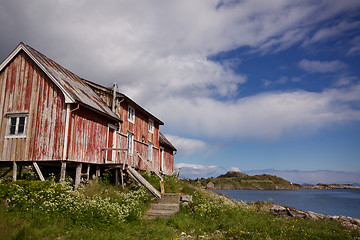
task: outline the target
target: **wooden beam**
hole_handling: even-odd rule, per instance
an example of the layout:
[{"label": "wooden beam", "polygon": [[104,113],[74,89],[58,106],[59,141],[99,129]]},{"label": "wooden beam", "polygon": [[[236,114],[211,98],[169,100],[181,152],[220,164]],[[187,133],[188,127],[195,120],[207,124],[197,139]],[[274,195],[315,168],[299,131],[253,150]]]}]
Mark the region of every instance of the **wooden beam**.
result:
[{"label": "wooden beam", "polygon": [[66,162],[62,162],[61,165],[60,178],[60,182],[63,182],[61,183],[65,182],[66,174]]},{"label": "wooden beam", "polygon": [[76,168],[75,180],[75,184],[74,189],[76,190],[80,184],[81,177],[82,163],[79,163]]},{"label": "wooden beam", "polygon": [[45,181],[45,180],[39,167],[37,163],[37,161],[36,163],[34,160],[33,165],[41,181]]},{"label": "wooden beam", "polygon": [[7,175],[12,169],[10,166],[9,169],[4,172],[4,173],[0,175],[0,179],[1,178]]},{"label": "wooden beam", "polygon": [[17,165],[15,161],[13,161],[13,171],[12,180],[14,183],[17,179]]}]

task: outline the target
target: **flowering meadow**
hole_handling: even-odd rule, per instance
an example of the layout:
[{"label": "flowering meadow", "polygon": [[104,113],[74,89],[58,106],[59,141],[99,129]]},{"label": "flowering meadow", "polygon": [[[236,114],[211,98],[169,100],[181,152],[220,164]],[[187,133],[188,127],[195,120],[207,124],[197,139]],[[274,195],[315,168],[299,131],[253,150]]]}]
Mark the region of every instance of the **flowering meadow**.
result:
[{"label": "flowering meadow", "polygon": [[323,220],[294,219],[290,218],[273,216],[262,207],[265,203],[249,204],[228,199],[227,197],[199,188],[199,184],[185,180],[179,180],[174,177],[165,177],[165,190],[183,194],[192,195],[192,202],[180,205],[180,211],[169,219],[147,219],[142,216],[151,203],[157,200],[144,189],[136,186],[127,187],[124,191],[121,187],[99,181],[95,181],[75,191],[71,187],[51,181],[34,181],[0,182],[0,239],[360,239],[360,233],[343,227],[339,223]]}]

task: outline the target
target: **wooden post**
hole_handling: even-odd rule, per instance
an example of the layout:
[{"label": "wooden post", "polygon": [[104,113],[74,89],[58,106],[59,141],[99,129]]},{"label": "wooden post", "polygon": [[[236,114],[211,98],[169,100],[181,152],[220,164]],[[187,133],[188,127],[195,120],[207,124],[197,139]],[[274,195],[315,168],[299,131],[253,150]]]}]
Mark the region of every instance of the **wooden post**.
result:
[{"label": "wooden post", "polygon": [[45,180],[37,163],[38,162],[33,162],[33,165],[41,181],[45,181]]},{"label": "wooden post", "polygon": [[120,173],[121,179],[122,188],[124,191],[124,182],[123,171],[121,167],[120,169]]},{"label": "wooden post", "polygon": [[97,178],[100,177],[100,167],[98,166],[96,166],[96,176]]},{"label": "wooden post", "polygon": [[13,171],[12,180],[14,183],[17,179],[17,165],[15,161],[13,161]]},{"label": "wooden post", "polygon": [[118,186],[119,184],[119,169],[117,168],[113,169],[115,170],[115,185]]},{"label": "wooden post", "polygon": [[162,179],[160,182],[161,194],[165,194],[164,183]]},{"label": "wooden post", "polygon": [[80,184],[81,177],[82,163],[79,163],[76,168],[75,183],[74,189],[76,190]]},{"label": "wooden post", "polygon": [[66,162],[62,162],[61,165],[60,177],[60,181],[61,183],[65,182],[66,174]]},{"label": "wooden post", "polygon": [[22,167],[20,164],[17,176],[17,179],[21,179]]},{"label": "wooden post", "polygon": [[86,180],[89,180],[90,178],[90,164],[88,164],[87,167],[87,175]]}]

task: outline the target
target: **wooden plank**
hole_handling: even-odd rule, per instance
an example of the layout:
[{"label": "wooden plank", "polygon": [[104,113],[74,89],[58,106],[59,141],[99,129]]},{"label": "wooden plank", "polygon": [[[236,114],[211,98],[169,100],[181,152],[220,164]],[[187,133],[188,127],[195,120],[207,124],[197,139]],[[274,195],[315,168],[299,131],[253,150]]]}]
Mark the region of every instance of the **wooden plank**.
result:
[{"label": "wooden plank", "polygon": [[41,181],[45,181],[45,180],[37,163],[37,161],[36,163],[34,160],[33,165]]},{"label": "wooden plank", "polygon": [[79,163],[76,168],[75,180],[75,184],[74,189],[76,190],[80,184],[80,182],[81,178],[80,180],[81,175],[82,163]]},{"label": "wooden plank", "polygon": [[13,171],[12,180],[14,183],[17,179],[17,165],[15,161],[13,161]]}]

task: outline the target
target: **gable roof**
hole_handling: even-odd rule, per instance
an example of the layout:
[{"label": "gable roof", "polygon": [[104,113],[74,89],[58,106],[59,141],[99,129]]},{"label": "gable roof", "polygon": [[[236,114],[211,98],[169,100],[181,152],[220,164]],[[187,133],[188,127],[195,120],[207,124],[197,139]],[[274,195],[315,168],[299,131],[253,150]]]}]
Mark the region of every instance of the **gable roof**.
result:
[{"label": "gable roof", "polygon": [[173,150],[173,151],[177,151],[177,150],[164,135],[160,132],[159,133],[159,142],[164,145],[167,146]]},{"label": "gable roof", "polygon": [[84,105],[84,106],[93,110],[116,120],[120,120],[116,114],[111,111],[111,110],[91,88],[85,83],[84,83],[80,77],[68,70],[63,67],[54,61],[27,45],[21,42],[0,65],[0,72],[4,69],[11,60],[22,50],[26,53],[47,76],[53,81],[56,86],[60,88],[65,97],[65,103],[78,103]]}]

